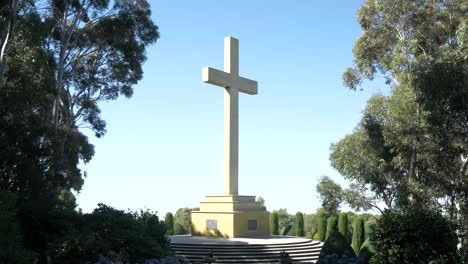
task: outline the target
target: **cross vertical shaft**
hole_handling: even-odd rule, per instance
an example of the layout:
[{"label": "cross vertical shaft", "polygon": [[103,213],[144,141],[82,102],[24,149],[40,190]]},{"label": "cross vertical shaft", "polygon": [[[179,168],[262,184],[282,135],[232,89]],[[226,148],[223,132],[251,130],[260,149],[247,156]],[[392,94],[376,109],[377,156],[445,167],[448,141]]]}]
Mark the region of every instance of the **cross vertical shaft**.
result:
[{"label": "cross vertical shaft", "polygon": [[[238,160],[239,150],[238,145],[239,117],[238,113],[239,109],[239,93],[238,89],[235,85],[231,85],[229,89],[225,89],[224,94],[224,195],[238,195],[238,169],[239,165]],[[224,71],[235,77],[239,76],[239,43],[237,39],[229,37],[224,38]]]},{"label": "cross vertical shaft", "polygon": [[228,196],[234,195],[238,195],[238,171],[239,163],[238,159],[239,155],[239,139],[238,135],[239,131],[239,92],[252,95],[257,94],[258,86],[257,82],[249,79],[245,78],[239,76],[239,40],[228,36],[224,40],[224,71],[222,71],[207,67],[203,68],[202,73],[202,78],[204,82],[225,88],[224,97],[224,194]]}]

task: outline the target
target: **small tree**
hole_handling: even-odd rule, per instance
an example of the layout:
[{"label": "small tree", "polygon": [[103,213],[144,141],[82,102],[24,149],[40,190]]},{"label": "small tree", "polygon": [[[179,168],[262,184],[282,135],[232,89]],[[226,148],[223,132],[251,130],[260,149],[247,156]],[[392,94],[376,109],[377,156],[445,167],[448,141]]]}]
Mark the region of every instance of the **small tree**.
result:
[{"label": "small tree", "polygon": [[348,214],[343,212],[339,214],[338,225],[338,230],[346,239],[348,242]]},{"label": "small tree", "polygon": [[[191,229],[191,209],[189,208],[179,208],[174,216],[174,224],[178,223],[182,228],[177,228],[177,232],[184,232],[184,234],[186,234],[190,233]],[[179,235],[176,231],[176,229],[174,229],[174,234]],[[176,225],[173,227],[176,228]]]},{"label": "small tree", "polygon": [[352,242],[352,246],[357,256],[361,247],[365,240],[364,220],[360,217],[357,217],[354,222],[353,233]]},{"label": "small tree", "polygon": [[304,237],[305,236],[304,227],[304,220],[303,215],[301,212],[297,212],[295,218],[295,230],[296,236],[300,237]]},{"label": "small tree", "polygon": [[318,215],[318,239],[321,241],[325,241],[326,231],[327,225],[325,217],[325,214],[323,210],[319,210]]},{"label": "small tree", "polygon": [[279,235],[279,225],[278,214],[276,212],[272,212],[270,215],[270,234],[273,235]]},{"label": "small tree", "polygon": [[319,180],[316,186],[316,191],[322,204],[322,208],[323,208],[328,216],[336,215],[343,200],[343,191],[340,185],[332,180],[329,176],[322,176]]},{"label": "small tree", "polygon": [[328,218],[327,223],[327,229],[326,236],[325,240],[326,240],[332,235],[334,231],[337,231],[337,222],[336,217],[332,216]]},{"label": "small tree", "polygon": [[265,200],[262,196],[258,196],[256,199],[256,202],[261,204],[261,206],[265,208]]},{"label": "small tree", "polygon": [[167,235],[169,236],[174,235],[174,218],[172,213],[170,212],[168,212],[165,217],[166,236]]}]

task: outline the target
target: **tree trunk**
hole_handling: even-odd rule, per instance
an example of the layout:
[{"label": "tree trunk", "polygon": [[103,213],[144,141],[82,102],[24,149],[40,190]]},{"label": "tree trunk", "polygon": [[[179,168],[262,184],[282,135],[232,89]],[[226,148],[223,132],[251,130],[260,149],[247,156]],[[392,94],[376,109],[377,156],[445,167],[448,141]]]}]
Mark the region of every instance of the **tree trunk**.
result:
[{"label": "tree trunk", "polygon": [[3,85],[4,81],[4,73],[5,75],[7,65],[6,64],[6,54],[8,50],[8,44],[10,39],[12,38],[17,15],[18,1],[16,0],[11,0],[9,8],[12,11],[9,15],[7,24],[6,31],[3,36],[2,41],[0,52],[0,87]]}]

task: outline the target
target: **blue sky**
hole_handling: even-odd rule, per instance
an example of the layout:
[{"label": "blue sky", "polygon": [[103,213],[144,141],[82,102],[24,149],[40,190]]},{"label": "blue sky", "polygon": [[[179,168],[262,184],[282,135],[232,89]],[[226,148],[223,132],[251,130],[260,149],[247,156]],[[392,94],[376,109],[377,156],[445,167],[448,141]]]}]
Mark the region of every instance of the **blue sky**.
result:
[{"label": "blue sky", "polygon": [[240,40],[240,75],[259,82],[259,95],[240,94],[240,119],[239,192],[243,195],[260,195],[265,199],[268,211],[285,208],[291,213],[301,212],[312,213],[321,206],[315,190],[318,177],[326,174],[346,186],[346,182],[329,164],[329,146],[353,131],[367,100],[373,93],[386,89],[381,83],[368,83],[363,92],[352,92],[342,85],[341,74],[352,62],[352,48],[361,32],[356,20],[356,13],[362,1],[350,0],[309,1],[305,0],[277,1],[164,0],[150,1],[153,19],[160,29],[160,40],[146,51],[148,59],[144,66],[144,78],[136,87],[132,99],[121,99],[101,104],[102,114],[107,123],[108,132],[104,138],[96,139],[89,134],[96,151],[93,161],[81,167],[89,174],[76,202],[83,211],[90,212],[101,202],[119,209],[131,209],[148,208],[162,216],[169,211],[174,213],[180,207],[197,207],[206,195],[219,195],[223,193],[223,88],[202,83],[200,70],[206,66],[223,69],[223,40],[225,36],[232,36]]}]

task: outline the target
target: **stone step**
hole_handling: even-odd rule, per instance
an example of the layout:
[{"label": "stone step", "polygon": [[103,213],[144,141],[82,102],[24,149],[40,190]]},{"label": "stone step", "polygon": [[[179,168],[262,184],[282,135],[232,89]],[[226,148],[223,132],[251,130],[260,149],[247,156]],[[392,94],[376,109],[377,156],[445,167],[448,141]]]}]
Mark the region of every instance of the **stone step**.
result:
[{"label": "stone step", "polygon": [[[283,251],[283,250],[267,251],[242,251],[238,250],[236,251],[211,251],[216,255],[221,255],[225,256],[232,255],[236,255],[240,252],[245,255],[263,255],[278,254]],[[284,251],[290,254],[308,254],[319,253],[320,249],[311,250],[307,249],[298,249],[296,250],[284,250]],[[182,250],[174,250],[174,253],[179,254],[205,255],[206,255],[210,252],[208,251],[204,251]]]},{"label": "stone step", "polygon": [[209,248],[207,247],[216,248],[233,248],[231,247],[240,248],[271,248],[280,247],[278,248],[285,247],[299,246],[306,245],[321,245],[321,242],[317,241],[313,241],[312,240],[304,242],[289,243],[267,244],[211,244],[207,243],[201,244],[176,243],[171,243],[171,244],[179,247],[204,248]]},{"label": "stone step", "polygon": [[276,238],[270,239],[247,239],[243,240],[235,239],[219,239],[215,240],[200,238],[183,237],[174,239],[177,243],[170,243],[176,256],[183,256],[193,263],[202,263],[211,250],[216,259],[215,264],[222,263],[231,264],[264,263],[280,263],[280,253],[283,251],[287,252],[293,263],[315,263],[318,259],[323,243],[318,241],[302,238],[288,238],[280,239]]},{"label": "stone step", "polygon": [[[273,256],[269,258],[249,258],[241,259],[243,258],[231,259],[216,259],[216,260],[215,264],[222,263],[240,264],[249,263],[280,263],[280,257],[278,256]],[[317,258],[291,258],[292,263],[315,263],[319,259]],[[193,259],[189,259],[193,264],[198,263],[206,263],[203,258],[191,258]]]},{"label": "stone step", "polygon": [[[255,251],[243,251],[239,250],[235,251],[230,250],[229,252],[214,250],[212,252],[217,259],[216,263],[277,263],[282,250],[266,251],[259,250]],[[320,253],[320,248],[316,248],[313,250],[301,248],[290,250],[285,250],[294,261],[294,263],[315,263]],[[207,256],[209,251],[185,251],[175,250],[175,255],[180,255],[185,257],[193,262],[199,262],[203,261],[204,257]]]},{"label": "stone step", "polygon": [[247,251],[274,251],[302,249],[306,249],[313,250],[317,249],[320,250],[322,246],[314,244],[314,245],[293,246],[273,247],[252,248],[248,247],[209,247],[210,246],[204,247],[200,247],[180,246],[172,244],[172,248],[175,250],[179,250],[200,251],[207,251],[211,250],[216,251],[240,251],[238,250]]},{"label": "stone step", "polygon": [[[236,257],[240,255],[247,257],[249,256],[262,257],[275,255],[280,255],[281,251],[273,252],[267,252],[269,253],[261,252],[254,252],[248,253],[239,251],[239,252],[226,253],[222,252],[213,252],[214,255],[220,258],[223,258]],[[302,252],[292,251],[286,251],[290,256],[299,257],[303,257],[318,256],[320,252],[320,251],[311,252],[311,251]],[[175,251],[174,254],[179,255],[201,256],[203,257],[208,255],[208,253],[206,252],[191,252]]]}]

